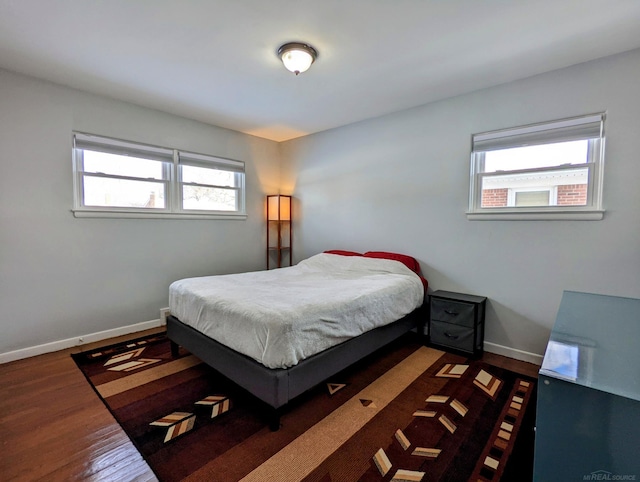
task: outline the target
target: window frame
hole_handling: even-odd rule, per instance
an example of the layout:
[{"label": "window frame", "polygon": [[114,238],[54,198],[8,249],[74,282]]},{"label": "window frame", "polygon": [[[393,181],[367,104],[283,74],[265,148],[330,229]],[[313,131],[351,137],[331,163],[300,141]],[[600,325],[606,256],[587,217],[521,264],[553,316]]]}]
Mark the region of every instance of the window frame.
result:
[{"label": "window frame", "polygon": [[[244,167],[244,163],[232,160],[200,154],[183,151],[177,151],[176,170],[176,196],[181,212],[190,214],[207,213],[215,212],[218,213],[235,213],[239,211],[245,212],[244,203],[245,180]],[[188,209],[184,207],[184,203],[183,188],[187,186],[201,187],[234,191],[236,194],[236,211],[215,211],[195,209]],[[187,182],[183,180],[182,166],[186,166],[201,167],[209,169],[217,169],[227,172],[234,172],[234,186],[228,186],[194,182]]]},{"label": "window frame", "polygon": [[[605,134],[604,130],[605,112],[581,116],[475,134],[471,136],[471,147],[469,193],[469,206],[466,215],[469,220],[602,220],[604,215],[602,196],[603,187]],[[485,153],[499,148],[522,147],[529,145],[541,145],[562,142],[570,140],[589,140],[587,162],[583,164],[553,166],[502,171],[497,175],[520,174],[578,169],[587,169],[587,204],[582,206],[557,205],[526,207],[507,206],[503,207],[482,207],[482,182],[484,177],[497,174],[484,172]],[[599,135],[594,137],[596,131]]]},{"label": "window frame", "polygon": [[[178,219],[246,219],[245,162],[204,154],[195,153],[180,149],[161,147],[81,132],[72,132],[72,154],[74,203],[72,211],[75,217],[147,218]],[[180,157],[196,159],[200,167],[233,171],[236,186],[223,188],[236,191],[236,210],[217,210],[183,209],[183,202]],[[84,193],[84,182],[85,176],[161,183],[165,185],[164,208],[125,207],[111,206],[93,206],[85,204]],[[84,169],[84,149],[121,155],[129,155],[163,162],[162,172],[163,180],[111,174],[87,172]]]}]

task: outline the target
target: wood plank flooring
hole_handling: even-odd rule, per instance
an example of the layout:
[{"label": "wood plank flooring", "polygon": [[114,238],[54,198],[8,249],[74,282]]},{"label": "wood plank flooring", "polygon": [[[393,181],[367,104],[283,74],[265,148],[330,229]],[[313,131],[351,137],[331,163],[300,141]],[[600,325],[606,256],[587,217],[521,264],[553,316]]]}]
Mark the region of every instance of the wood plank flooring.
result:
[{"label": "wood plank flooring", "polygon": [[[3,454],[0,458],[0,481],[73,481],[77,480],[142,481],[156,481],[156,477],[76,366],[69,354],[80,351],[76,348],[43,355],[0,365],[0,436]],[[120,340],[114,339],[98,343],[103,345]],[[141,334],[137,334],[121,338],[133,338]],[[83,351],[91,347],[84,345]]]},{"label": "wood plank flooring", "polygon": [[[99,481],[156,481],[156,477],[123,431],[90,386],[69,355],[81,349],[75,348],[0,365],[0,442],[2,449],[0,460],[0,480],[13,481]],[[538,366],[486,352],[483,358],[486,362],[537,378]],[[140,336],[141,333],[95,343],[100,346]],[[141,334],[152,333],[159,330],[151,330]],[[86,344],[81,350],[92,348]]]}]

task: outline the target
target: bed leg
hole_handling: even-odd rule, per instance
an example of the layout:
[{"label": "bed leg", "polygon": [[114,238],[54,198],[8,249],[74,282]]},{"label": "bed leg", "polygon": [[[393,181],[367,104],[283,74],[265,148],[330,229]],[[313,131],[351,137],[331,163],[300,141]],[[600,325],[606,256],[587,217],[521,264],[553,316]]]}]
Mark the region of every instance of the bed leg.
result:
[{"label": "bed leg", "polygon": [[175,342],[171,340],[170,341],[171,356],[176,359],[179,355],[179,345]]},{"label": "bed leg", "polygon": [[278,431],[281,425],[281,410],[276,408],[275,408],[271,410],[270,409],[269,418],[269,427],[272,432]]}]

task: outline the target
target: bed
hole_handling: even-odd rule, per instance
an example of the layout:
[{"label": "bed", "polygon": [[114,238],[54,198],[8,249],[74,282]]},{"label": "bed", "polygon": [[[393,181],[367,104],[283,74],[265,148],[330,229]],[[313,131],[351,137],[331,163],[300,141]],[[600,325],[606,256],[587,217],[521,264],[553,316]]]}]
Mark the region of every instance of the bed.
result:
[{"label": "bed", "polygon": [[303,261],[292,267],[268,271],[183,279],[170,284],[169,294],[171,315],[167,319],[167,333],[176,356],[180,345],[269,406],[269,424],[272,431],[280,428],[280,417],[289,401],[415,328],[421,334],[424,317],[422,309],[427,283],[419,274],[419,265],[414,258],[394,253],[370,252],[362,254],[342,251],[327,251]]}]

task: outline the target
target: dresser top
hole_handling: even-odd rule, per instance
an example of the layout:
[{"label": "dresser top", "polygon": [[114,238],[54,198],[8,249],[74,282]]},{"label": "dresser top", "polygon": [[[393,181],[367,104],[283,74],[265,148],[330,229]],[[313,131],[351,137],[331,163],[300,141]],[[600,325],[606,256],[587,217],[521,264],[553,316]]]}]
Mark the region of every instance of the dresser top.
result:
[{"label": "dresser top", "polygon": [[609,393],[640,401],[640,300],[629,298],[565,291],[563,295],[541,368],[540,374],[600,390]]}]

